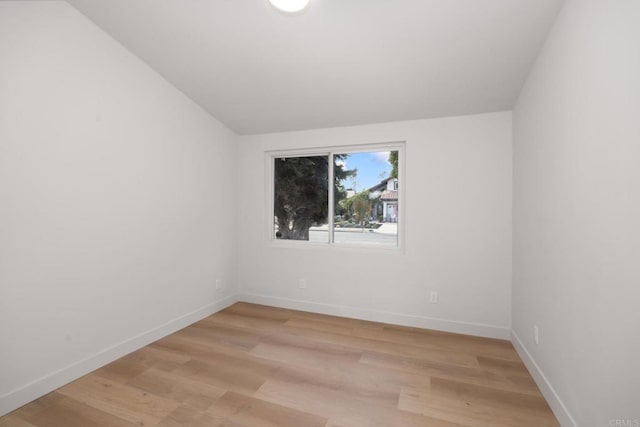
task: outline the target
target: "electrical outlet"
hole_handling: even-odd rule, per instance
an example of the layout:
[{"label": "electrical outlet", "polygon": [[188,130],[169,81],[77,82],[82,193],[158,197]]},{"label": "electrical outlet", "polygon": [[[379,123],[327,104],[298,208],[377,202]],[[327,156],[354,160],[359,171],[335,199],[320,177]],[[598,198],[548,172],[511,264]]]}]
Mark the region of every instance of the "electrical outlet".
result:
[{"label": "electrical outlet", "polygon": [[300,278],[299,281],[299,288],[302,289],[306,289],[306,279],[302,278]]},{"label": "electrical outlet", "polygon": [[539,343],[539,329],[537,325],[534,325],[533,328],[534,340],[536,345],[540,344]]},{"label": "electrical outlet", "polygon": [[433,304],[437,304],[438,302],[438,292],[436,291],[431,291],[430,296],[430,303]]},{"label": "electrical outlet", "polygon": [[222,283],[221,278],[220,280],[219,278],[215,280],[215,289],[217,290],[221,289]]}]

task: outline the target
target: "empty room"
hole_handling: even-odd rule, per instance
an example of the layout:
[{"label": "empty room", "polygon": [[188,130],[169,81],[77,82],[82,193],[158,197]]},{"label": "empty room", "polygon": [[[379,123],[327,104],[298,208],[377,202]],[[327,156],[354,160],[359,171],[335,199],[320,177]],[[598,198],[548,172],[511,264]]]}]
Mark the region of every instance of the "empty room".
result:
[{"label": "empty room", "polygon": [[533,426],[640,427],[640,0],[0,0],[0,427],[184,426],[275,427]]}]

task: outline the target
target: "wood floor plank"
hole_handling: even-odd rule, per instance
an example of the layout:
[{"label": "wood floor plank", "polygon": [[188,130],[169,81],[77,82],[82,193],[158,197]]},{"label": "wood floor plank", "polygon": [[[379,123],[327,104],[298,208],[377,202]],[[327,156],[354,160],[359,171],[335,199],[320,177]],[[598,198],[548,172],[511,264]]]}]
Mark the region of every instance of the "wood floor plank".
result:
[{"label": "wood floor plank", "polygon": [[248,353],[254,356],[295,366],[331,367],[332,366],[352,366],[359,362],[362,354],[361,351],[351,348],[333,344],[323,343],[298,336],[279,335],[274,337],[268,337]]},{"label": "wood floor plank", "polygon": [[195,379],[181,375],[175,371],[168,372],[154,368],[149,369],[129,380],[128,384],[152,394],[179,402],[185,406],[204,411],[226,392],[226,389]]},{"label": "wood floor plank", "polygon": [[419,359],[441,363],[463,366],[475,367],[479,366],[476,356],[452,350],[434,350],[407,344],[401,344],[382,341],[374,339],[338,334],[306,328],[301,328],[288,326],[286,330],[288,334],[311,338],[321,342],[338,344],[358,350],[384,353],[393,355],[413,357]]},{"label": "wood floor plank", "polygon": [[421,415],[403,411],[395,408],[380,407],[366,403],[344,391],[321,387],[316,384],[295,383],[279,380],[270,379],[253,395],[257,398],[321,416],[328,413],[332,424],[340,424],[358,426],[404,426],[408,427],[429,426],[436,426],[451,427],[455,424]]},{"label": "wood floor plank", "polygon": [[179,406],[177,402],[159,397],[138,389],[106,379],[94,374],[89,374],[59,389],[58,393],[69,397],[95,408],[114,415],[125,420],[142,425],[155,425]]},{"label": "wood floor plank", "polygon": [[249,361],[245,361],[237,364],[230,362],[226,355],[211,355],[209,361],[198,360],[194,359],[174,371],[176,374],[214,386],[220,389],[235,391],[240,393],[251,394],[257,390],[268,378],[270,374],[270,368],[260,364],[260,361],[256,361],[255,365],[251,365]]},{"label": "wood floor plank", "polygon": [[285,321],[281,320],[269,319],[245,316],[226,311],[222,311],[213,316],[209,317],[206,321],[208,323],[239,327],[257,331],[278,332],[283,328]]},{"label": "wood floor plank", "polygon": [[[15,410],[11,415],[15,415],[19,418],[26,420],[40,412],[56,404],[65,397],[55,391],[43,396]],[[0,420],[4,419],[0,416]]]},{"label": "wood floor plank", "polygon": [[220,417],[198,411],[193,410],[193,408],[181,406],[176,409],[159,423],[156,427],[253,427],[248,425],[242,424]]},{"label": "wood floor plank", "polygon": [[347,326],[355,328],[362,328],[379,330],[383,329],[386,324],[382,323],[350,318],[324,314],[291,310],[291,318],[307,319],[315,322],[328,323]]},{"label": "wood floor plank", "polygon": [[179,335],[175,334],[166,337],[154,343],[150,344],[150,347],[163,350],[163,351],[176,353],[189,354],[190,358],[187,362],[182,363],[181,366],[191,360],[206,360],[217,355],[225,354],[229,356],[241,358],[248,353],[247,351],[234,346],[220,345],[214,342],[204,339],[199,339],[188,336],[184,334]]},{"label": "wood floor plank", "polygon": [[267,320],[286,321],[290,319],[295,311],[286,309],[262,305],[239,302],[223,310],[223,312],[227,312],[249,317],[267,319]]},{"label": "wood floor plank", "polygon": [[227,392],[208,409],[207,413],[219,417],[251,426],[258,427],[324,427],[328,419],[315,415],[234,392]]},{"label": "wood floor plank", "polygon": [[337,324],[334,322],[325,322],[297,317],[287,320],[284,324],[289,327],[294,327],[327,332],[346,335],[351,335],[354,330],[353,326],[346,324]]},{"label": "wood floor plank", "polygon": [[420,330],[413,328],[402,328],[389,326],[380,331],[364,330],[360,330],[355,334],[364,338],[368,338],[390,343],[405,344],[442,352],[451,351],[471,355],[492,357],[510,360],[519,360],[518,356],[510,342],[503,340],[496,340],[486,339],[478,340],[477,337],[470,337],[458,334],[446,334],[438,331]]},{"label": "wood floor plank", "polygon": [[533,414],[541,414],[550,412],[550,408],[542,396],[538,394],[530,394],[503,390],[490,387],[477,385],[455,380],[431,377],[430,391],[435,395],[441,396],[466,402],[477,403],[519,412],[527,412]]},{"label": "wood floor plank", "polygon": [[231,327],[220,324],[213,324],[205,322],[200,322],[178,332],[179,335],[196,339],[203,340],[213,343],[219,346],[229,347],[243,351],[248,351],[257,345],[267,334],[234,327]]},{"label": "wood floor plank", "polygon": [[[397,407],[401,385],[397,384],[397,378],[378,374],[372,376],[360,375],[360,372],[353,374],[348,370],[330,370],[320,369],[314,370],[287,366],[275,371],[269,378],[292,384],[311,386],[322,389],[344,392],[354,399],[369,405],[393,408]],[[424,387],[430,384],[429,377],[425,381],[414,383]]]},{"label": "wood floor plank", "polygon": [[139,375],[151,367],[132,358],[126,356],[109,364],[93,372],[104,378],[112,380],[126,383],[131,377]]},{"label": "wood floor plank", "polygon": [[164,370],[170,370],[186,362],[192,358],[189,354],[170,352],[150,346],[146,346],[124,357],[123,359],[132,359],[141,364],[148,367],[153,367]]},{"label": "wood floor plank", "polygon": [[115,361],[95,371],[95,373],[105,378],[125,383],[133,377],[138,375],[152,367],[162,370],[169,371],[192,359],[183,353],[178,353],[156,348],[150,346],[146,346]]},{"label": "wood floor plank", "polygon": [[482,356],[478,356],[479,366],[486,371],[503,374],[516,374],[526,376],[530,376],[524,363],[520,359],[516,360],[506,360],[497,358]]},{"label": "wood floor plank", "polygon": [[513,391],[535,395],[540,395],[539,389],[530,375],[525,376],[508,372],[499,372],[487,371],[481,368],[474,368],[438,363],[412,358],[374,352],[365,351],[361,359],[361,363],[379,367],[395,368],[403,371],[449,379],[456,379],[473,384],[488,386],[508,391]]},{"label": "wood floor plank", "polygon": [[65,397],[56,404],[48,408],[29,418],[30,422],[39,427],[67,427],[71,426],[94,427],[139,427],[140,424],[128,421],[112,414],[85,404],[73,398]]},{"label": "wood floor plank", "polygon": [[115,426],[207,427],[304,426],[349,427],[390,427],[517,426],[556,427],[558,423],[526,368],[508,341],[474,337],[244,303],[239,303],[134,352],[0,418],[0,427]]},{"label": "wood floor plank", "polygon": [[490,427],[524,426],[535,427],[555,427],[560,426],[552,415],[540,414],[533,414],[516,410],[512,408],[506,408],[496,405],[456,398],[445,397],[430,390],[405,389],[400,393],[399,408],[413,413],[425,415],[437,419],[452,422],[467,426]]},{"label": "wood floor plank", "polygon": [[10,414],[0,418],[0,427],[39,427],[22,418],[16,414]]}]

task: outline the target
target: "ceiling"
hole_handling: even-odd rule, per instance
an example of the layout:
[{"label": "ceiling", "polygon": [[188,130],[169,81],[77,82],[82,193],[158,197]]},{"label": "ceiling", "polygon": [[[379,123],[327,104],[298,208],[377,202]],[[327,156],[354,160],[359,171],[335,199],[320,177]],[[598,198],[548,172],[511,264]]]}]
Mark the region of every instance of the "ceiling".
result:
[{"label": "ceiling", "polygon": [[469,114],[512,109],[530,68],[561,5],[563,0],[312,0],[308,9],[298,15],[285,15],[263,0],[67,0],[74,6],[196,102],[240,135]]}]

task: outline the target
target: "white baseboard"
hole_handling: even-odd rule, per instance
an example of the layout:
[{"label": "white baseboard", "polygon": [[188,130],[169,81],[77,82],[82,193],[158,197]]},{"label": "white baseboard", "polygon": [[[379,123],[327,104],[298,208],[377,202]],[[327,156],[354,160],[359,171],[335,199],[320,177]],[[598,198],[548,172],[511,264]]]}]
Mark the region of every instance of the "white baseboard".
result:
[{"label": "white baseboard", "polygon": [[200,320],[237,302],[237,295],[232,295],[218,301],[195,310],[150,330],[137,335],[86,358],[78,361],[7,393],[0,396],[0,416],[10,412],[74,380],[134,351]]},{"label": "white baseboard", "polygon": [[372,321],[406,326],[423,328],[476,336],[504,339],[509,339],[510,333],[509,328],[483,324],[441,319],[361,308],[329,304],[249,293],[239,293],[238,301],[291,309]]},{"label": "white baseboard", "polygon": [[534,379],[559,422],[564,427],[577,427],[577,424],[553,387],[523,343],[515,332],[511,330],[511,340],[518,354],[525,364],[528,370]]}]

